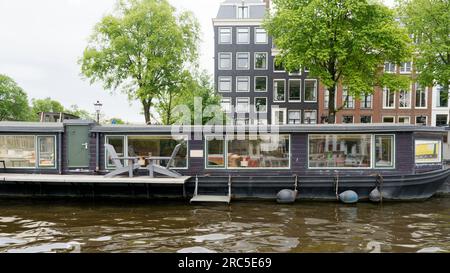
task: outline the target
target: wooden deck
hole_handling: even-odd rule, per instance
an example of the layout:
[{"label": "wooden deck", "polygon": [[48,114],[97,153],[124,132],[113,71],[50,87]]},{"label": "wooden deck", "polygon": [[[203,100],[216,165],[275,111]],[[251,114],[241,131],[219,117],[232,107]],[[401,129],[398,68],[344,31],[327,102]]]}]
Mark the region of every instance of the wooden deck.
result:
[{"label": "wooden deck", "polygon": [[191,176],[184,176],[177,178],[164,177],[160,178],[151,178],[147,176],[139,176],[131,178],[126,177],[122,177],[106,178],[100,175],[52,175],[30,174],[0,174],[0,183],[5,182],[20,182],[43,183],[115,183],[138,184],[162,184],[183,185]]}]

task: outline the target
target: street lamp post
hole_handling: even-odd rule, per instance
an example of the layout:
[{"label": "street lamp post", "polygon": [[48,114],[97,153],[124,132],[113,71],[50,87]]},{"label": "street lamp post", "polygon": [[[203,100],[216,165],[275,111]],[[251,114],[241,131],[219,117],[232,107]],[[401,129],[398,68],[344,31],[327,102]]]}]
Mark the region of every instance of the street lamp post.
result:
[{"label": "street lamp post", "polygon": [[94,104],[95,108],[96,114],[97,123],[100,123],[100,112],[103,105],[103,104],[98,101]]}]

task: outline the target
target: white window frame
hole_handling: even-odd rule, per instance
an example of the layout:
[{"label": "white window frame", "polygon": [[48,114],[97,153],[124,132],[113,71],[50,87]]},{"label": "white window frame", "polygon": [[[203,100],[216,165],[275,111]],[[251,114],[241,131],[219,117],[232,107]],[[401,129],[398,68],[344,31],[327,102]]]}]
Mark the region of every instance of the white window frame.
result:
[{"label": "white window frame", "polygon": [[[254,79],[254,92],[263,93],[263,92],[267,92],[268,90],[268,76],[255,76]],[[257,91],[256,88],[256,79],[258,78],[265,78],[266,85],[266,89],[263,91]]]},{"label": "white window frame", "polygon": [[[250,92],[251,87],[250,76],[237,76],[236,79],[236,92],[239,93],[245,93]],[[247,90],[243,91],[240,91],[238,87],[239,87],[239,80],[241,79],[246,79],[248,84],[248,86]]]},{"label": "white window frame", "polygon": [[[250,70],[250,65],[251,61],[250,54],[249,52],[236,52],[236,70]],[[240,68],[239,65],[239,54],[243,54],[247,55],[247,67],[245,68]]]},{"label": "white window frame", "polygon": [[[373,147],[371,153],[372,153],[373,161],[373,168],[376,169],[395,169],[396,167],[396,138],[395,134],[374,134],[373,139]],[[393,148],[391,152],[392,162],[392,166],[383,166],[377,167],[376,162],[376,139],[378,136],[383,137],[383,136],[387,136],[392,137],[393,141]]]},{"label": "white window frame", "polygon": [[274,57],[273,62],[273,72],[276,73],[285,73],[286,71],[286,69],[283,65],[284,70],[276,70],[276,62]]},{"label": "white window frame", "polygon": [[[232,98],[230,97],[222,97],[221,102],[220,101],[221,109],[226,113],[231,113],[232,111]],[[224,100],[228,100],[229,102],[228,101],[229,106],[228,109],[227,109],[223,107],[222,106],[224,104]]]},{"label": "white window frame", "polygon": [[425,117],[425,125],[423,126],[427,126],[428,124],[428,116],[424,115],[416,115],[415,117],[415,121],[414,119],[415,123],[413,124],[417,125],[418,124],[417,122],[417,118],[420,117]]},{"label": "white window frame", "polygon": [[[218,55],[218,70],[232,70],[233,68],[233,54],[230,52],[219,52]],[[230,57],[230,64],[229,68],[222,68],[221,63],[221,56],[223,55],[229,55]]]},{"label": "white window frame", "polygon": [[[270,122],[274,125],[286,125],[287,123],[287,108],[283,108],[277,107],[272,106],[271,111],[272,122]],[[275,113],[277,112],[283,112],[283,123],[280,124],[276,122],[274,122],[276,117]]]},{"label": "white window frame", "polygon": [[[250,27],[237,27],[236,30],[236,44],[250,44],[251,40],[251,34]],[[248,32],[248,42],[240,42],[239,39],[239,30],[242,29],[246,29],[248,30],[247,34]]]},{"label": "white window frame", "polygon": [[[288,97],[287,95],[288,102],[292,102],[297,103],[302,101],[302,80],[300,79],[288,79],[288,84],[287,93]],[[300,82],[299,87],[299,99],[297,100],[291,100],[290,97],[290,92],[291,82],[294,82],[292,81],[299,82]]]},{"label": "white window frame", "polygon": [[[383,96],[383,101],[382,99],[383,105],[382,109],[395,109],[396,104],[396,100],[397,94],[393,91],[392,91],[389,89],[385,87],[384,87],[382,92]],[[394,93],[394,97],[393,106],[386,106],[386,101],[387,103],[386,99],[385,92],[389,92],[389,94],[390,96],[390,93]],[[389,99],[388,97],[387,99]]]},{"label": "white window frame", "polygon": [[[233,42],[233,28],[231,27],[219,27],[218,30],[219,35],[218,40],[218,44],[232,44]],[[230,42],[226,43],[228,42],[222,42],[221,37],[222,37],[221,34],[222,36],[221,30],[223,30],[224,29],[229,29],[230,31]]]},{"label": "white window frame", "polygon": [[[372,94],[368,95],[363,95],[362,99],[360,99],[360,109],[373,109],[373,103],[374,95]],[[363,107],[364,103],[364,99],[367,97],[371,97],[370,102],[370,107]]]},{"label": "white window frame", "polygon": [[[255,27],[254,30],[254,38],[255,44],[268,44],[268,35],[267,31],[263,28],[259,27]],[[258,42],[257,36],[258,30],[263,30],[265,32],[265,36],[266,38],[264,42]]]},{"label": "white window frame", "polygon": [[[273,102],[277,103],[286,102],[286,79],[274,79],[273,82]],[[277,92],[275,85],[276,80],[277,81],[283,81],[284,91],[284,100],[276,100],[276,96]]]},{"label": "white window frame", "polygon": [[[342,124],[354,124],[355,122],[355,116],[353,115],[342,115]],[[347,116],[351,116],[352,118],[352,123],[344,123],[343,121],[344,117],[346,117]]]},{"label": "white window frame", "polygon": [[[250,98],[248,97],[236,97],[236,105],[235,103],[236,107],[236,113],[249,113],[250,111]],[[240,100],[246,100],[247,102],[247,106],[245,111],[240,111],[238,104],[239,99]]]},{"label": "white window frame", "polygon": [[[399,100],[399,109],[411,109],[412,105],[412,91],[401,90],[398,92]],[[402,103],[401,96],[401,92],[409,93],[409,98],[408,105],[407,107],[401,106],[401,101]]]},{"label": "white window frame", "polygon": [[[298,110],[288,110],[287,119],[286,124],[290,125],[294,125],[301,124],[303,123],[302,116],[302,112],[299,108]],[[289,123],[289,113],[291,113],[292,112],[299,112],[299,123],[292,123],[294,124]]]},{"label": "white window frame", "polygon": [[[231,76],[221,76],[219,77],[218,78],[218,92],[224,93],[228,93],[232,92],[233,88],[233,81]],[[225,91],[221,89],[221,83],[223,79],[228,79],[230,84],[230,88],[229,90],[225,90]]]},{"label": "white window frame", "polygon": [[[409,116],[398,116],[398,120],[397,118],[398,124],[411,124],[411,117]],[[410,121],[408,123],[402,122],[401,123],[400,118],[406,118]]]},{"label": "white window frame", "polygon": [[425,105],[424,107],[420,106],[417,106],[417,88],[419,84],[420,83],[415,83],[415,89],[414,87],[415,91],[415,108],[418,109],[426,109],[428,104],[428,94],[427,90],[428,91],[426,87],[422,87],[423,89],[424,94],[425,92]]},{"label": "white window frame", "polygon": [[[248,5],[237,5],[236,8],[236,19],[249,19],[250,15],[250,6]],[[243,17],[240,17],[240,9],[246,9],[246,15],[245,12]]]},{"label": "white window frame", "polygon": [[[324,90],[324,101],[323,99],[324,105],[324,109],[328,109],[328,105],[327,101],[329,101],[329,92],[328,88],[325,88]],[[337,87],[335,87],[335,92],[334,103],[336,107],[337,105]],[[328,100],[325,99],[326,98],[326,94],[328,91]]]},{"label": "white window frame", "polygon": [[[415,139],[414,144],[414,160],[415,164],[433,164],[442,163],[443,158],[442,156],[443,152],[442,151],[443,147],[442,142],[441,140],[435,140],[419,139]],[[423,143],[432,143],[437,142],[439,145],[439,159],[436,161],[417,161],[415,157],[416,157],[416,149],[418,142],[420,145],[421,141]]]},{"label": "white window frame", "polygon": [[[383,69],[384,73],[388,73],[392,74],[396,73],[397,69],[397,65],[394,63],[389,62],[385,62]],[[393,63],[394,67],[394,71],[386,71],[386,64],[389,64],[390,67]]]},{"label": "white window frame", "polygon": [[[413,62],[411,61],[407,62],[400,63],[399,68],[400,75],[401,74],[411,74],[413,70]],[[410,70],[408,71],[406,71],[407,63],[410,63]]]},{"label": "white window frame", "polygon": [[[304,82],[303,91],[304,95],[303,93],[305,100],[304,98],[304,102],[309,103],[316,103],[318,100],[318,83],[317,79],[305,79]],[[314,94],[315,100],[306,100],[306,86],[307,82],[314,82]]]},{"label": "white window frame", "polygon": [[[382,123],[395,124],[396,122],[395,116],[382,116]],[[384,119],[387,118],[392,118],[393,122],[385,122]]]},{"label": "white window frame", "polygon": [[[304,110],[303,113],[303,121],[301,121],[305,124],[319,124],[318,117],[319,119],[317,110]],[[315,123],[306,123],[306,112],[314,112],[316,117],[316,119]]]},{"label": "white window frame", "polygon": [[[255,97],[254,100],[254,112],[257,113],[267,113],[268,111],[268,98],[266,97]],[[265,111],[258,111],[256,105],[257,107],[256,100],[258,99],[265,99],[266,103]]]},{"label": "white window frame", "polygon": [[[268,70],[268,53],[266,52],[255,52],[254,55],[254,70]],[[256,67],[257,59],[257,54],[261,54],[265,55],[266,62],[265,63],[265,67],[263,68],[258,68]]]}]

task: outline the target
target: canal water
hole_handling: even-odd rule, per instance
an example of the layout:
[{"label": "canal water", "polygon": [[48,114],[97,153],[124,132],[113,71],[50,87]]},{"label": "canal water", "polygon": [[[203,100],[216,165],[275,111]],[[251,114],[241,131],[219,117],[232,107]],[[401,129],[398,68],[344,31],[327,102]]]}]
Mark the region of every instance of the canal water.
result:
[{"label": "canal water", "polygon": [[164,201],[140,203],[126,201],[116,202],[17,200],[0,200],[0,252],[177,252],[181,253],[198,252],[450,252],[450,197],[437,197],[424,202],[386,203],[382,205],[367,203],[360,203],[356,205],[347,205],[336,203],[319,203],[299,202],[293,205],[279,205],[273,202],[234,202],[231,206],[221,205],[190,205],[185,202]]}]

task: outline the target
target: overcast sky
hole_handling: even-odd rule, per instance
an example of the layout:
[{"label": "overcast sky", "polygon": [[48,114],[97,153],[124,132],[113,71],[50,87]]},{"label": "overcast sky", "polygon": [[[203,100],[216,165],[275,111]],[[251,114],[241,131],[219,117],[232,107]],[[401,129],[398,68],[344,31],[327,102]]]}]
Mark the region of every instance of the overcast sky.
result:
[{"label": "overcast sky", "polygon": [[[141,108],[139,103],[129,103],[125,95],[118,93],[112,94],[102,88],[100,84],[91,85],[80,77],[80,68],[77,62],[87,44],[87,40],[94,26],[102,17],[113,10],[116,0],[0,0],[0,74],[5,74],[11,77],[28,93],[29,99],[50,97],[61,102],[66,107],[75,104],[91,112],[95,111],[93,103],[98,100],[104,104],[103,112],[106,117],[118,117],[132,123],[142,123],[144,118],[140,113]],[[201,25],[202,31],[201,56],[200,65],[212,75],[214,66],[213,60],[214,50],[212,22],[212,18],[216,16],[221,0],[168,0],[177,9],[193,11]],[[393,0],[387,0],[385,2],[392,3]]]}]

